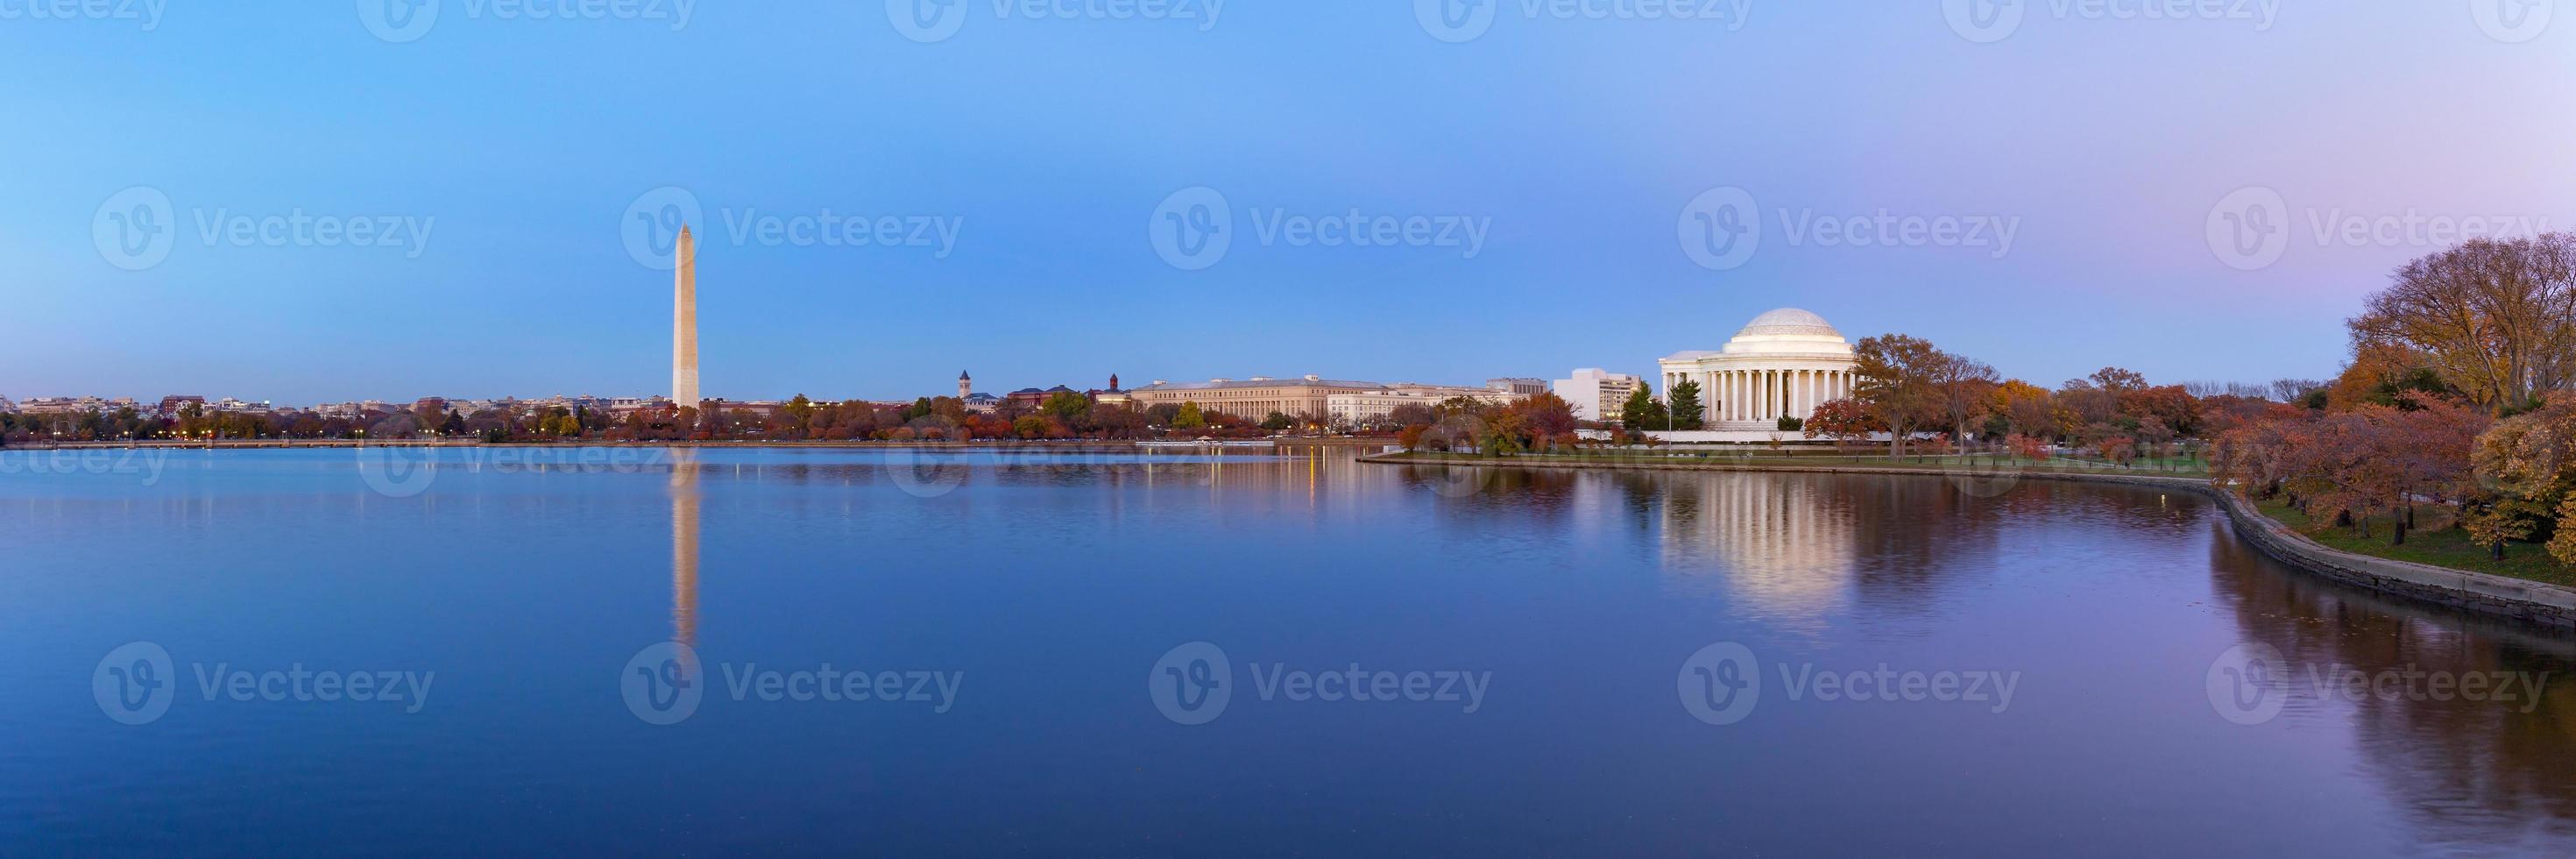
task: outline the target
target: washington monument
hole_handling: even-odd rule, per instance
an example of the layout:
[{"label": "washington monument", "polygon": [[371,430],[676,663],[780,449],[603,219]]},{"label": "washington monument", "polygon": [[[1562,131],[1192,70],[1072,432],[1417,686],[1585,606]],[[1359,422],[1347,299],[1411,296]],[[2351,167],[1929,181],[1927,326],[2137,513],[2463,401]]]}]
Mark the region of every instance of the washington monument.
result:
[{"label": "washington monument", "polygon": [[700,404],[697,338],[695,308],[694,241],[688,227],[684,225],[677,236],[674,248],[675,276],[675,317],[672,375],[672,399],[675,407],[695,408]]}]

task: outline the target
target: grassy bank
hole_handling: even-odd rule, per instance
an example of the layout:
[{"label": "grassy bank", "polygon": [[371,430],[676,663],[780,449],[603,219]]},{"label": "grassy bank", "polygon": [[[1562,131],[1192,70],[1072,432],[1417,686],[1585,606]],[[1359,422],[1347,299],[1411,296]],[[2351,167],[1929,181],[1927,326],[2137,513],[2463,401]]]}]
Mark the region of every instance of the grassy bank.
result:
[{"label": "grassy bank", "polygon": [[2280,499],[2255,502],[2259,511],[2323,545],[2362,555],[2473,571],[2576,587],[2576,570],[2555,560],[2537,543],[2508,543],[2505,561],[2494,561],[2488,549],[2470,543],[2465,531],[2452,526],[2453,512],[2445,506],[2427,505],[2417,507],[2417,528],[2408,533],[2406,545],[2390,546],[2395,517],[2373,517],[2368,537],[2355,534],[2354,529],[2316,521]]}]

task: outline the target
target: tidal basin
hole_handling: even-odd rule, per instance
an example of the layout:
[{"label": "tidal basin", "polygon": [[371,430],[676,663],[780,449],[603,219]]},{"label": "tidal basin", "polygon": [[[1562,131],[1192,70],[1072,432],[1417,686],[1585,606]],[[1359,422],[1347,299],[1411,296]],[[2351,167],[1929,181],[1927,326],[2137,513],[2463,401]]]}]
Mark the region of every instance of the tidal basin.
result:
[{"label": "tidal basin", "polygon": [[2558,634],[2398,600],[2311,577],[2259,555],[2203,497],[2143,487],[1909,476],[1536,470],[1358,463],[1352,448],[1288,448],[1240,455],[826,449],[156,450],[129,464],[0,451],[0,642],[0,854],[612,853],[1691,855],[1716,853],[2243,854],[2576,853],[2576,643]]}]

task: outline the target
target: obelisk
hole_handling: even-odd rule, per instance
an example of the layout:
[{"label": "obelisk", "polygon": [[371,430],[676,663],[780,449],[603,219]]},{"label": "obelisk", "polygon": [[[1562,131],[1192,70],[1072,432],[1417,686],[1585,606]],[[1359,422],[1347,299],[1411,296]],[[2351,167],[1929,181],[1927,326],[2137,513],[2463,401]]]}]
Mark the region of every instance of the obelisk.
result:
[{"label": "obelisk", "polygon": [[696,315],[695,310],[694,243],[690,229],[684,224],[677,237],[674,248],[675,274],[675,319],[672,376],[672,399],[675,407],[695,408],[700,405]]}]

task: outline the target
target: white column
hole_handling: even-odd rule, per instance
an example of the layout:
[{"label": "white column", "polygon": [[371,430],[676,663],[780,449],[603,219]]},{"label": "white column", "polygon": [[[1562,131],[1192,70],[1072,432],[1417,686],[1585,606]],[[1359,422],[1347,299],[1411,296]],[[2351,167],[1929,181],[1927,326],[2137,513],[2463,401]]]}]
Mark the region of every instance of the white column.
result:
[{"label": "white column", "polygon": [[1715,384],[1715,371],[1703,370],[1699,375],[1699,383],[1701,390],[1700,397],[1703,421],[1710,414],[1715,402],[1712,397]]}]

